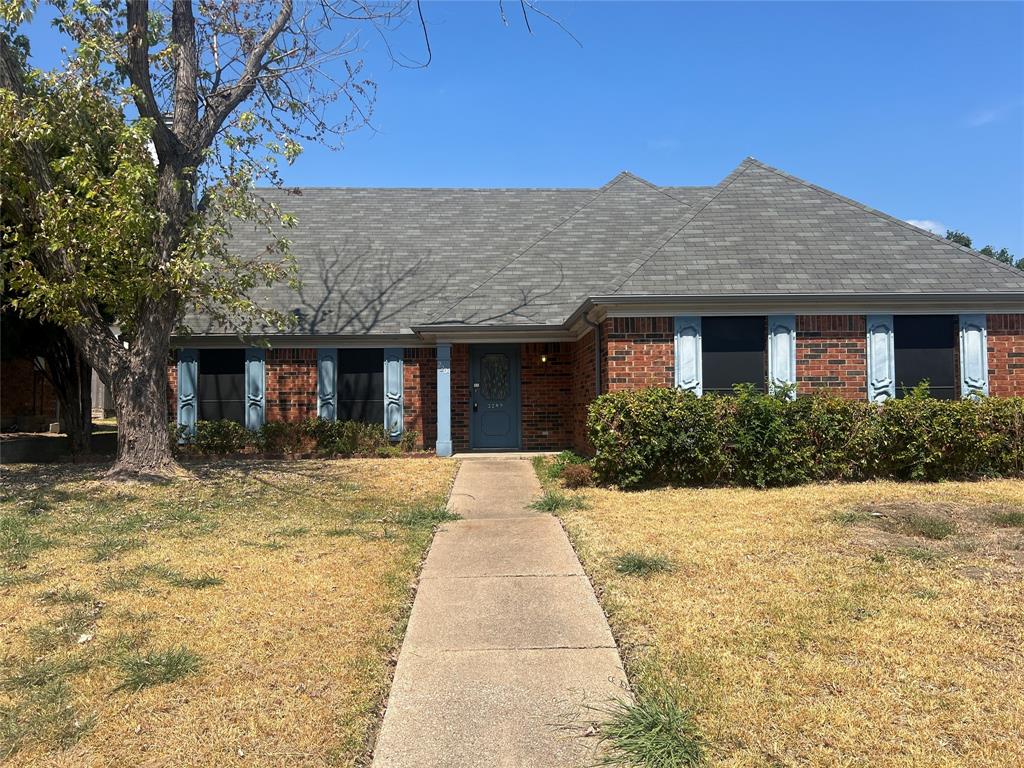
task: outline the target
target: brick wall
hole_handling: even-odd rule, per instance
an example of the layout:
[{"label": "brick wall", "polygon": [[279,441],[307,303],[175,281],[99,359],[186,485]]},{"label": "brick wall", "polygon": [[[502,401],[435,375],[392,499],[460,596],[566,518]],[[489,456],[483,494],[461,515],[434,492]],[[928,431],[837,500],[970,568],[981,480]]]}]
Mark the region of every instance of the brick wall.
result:
[{"label": "brick wall", "polygon": [[56,420],[57,408],[57,400],[56,393],[43,374],[35,369],[33,360],[29,358],[11,358],[3,360],[0,366],[0,421],[5,429],[17,425],[19,429],[30,431],[38,429],[45,430],[49,423]]},{"label": "brick wall", "polygon": [[674,320],[670,317],[637,317],[633,318],[614,318],[604,321],[604,332],[606,356],[602,367],[606,385],[604,391],[614,391],[652,386],[671,387],[674,383]]},{"label": "brick wall", "polygon": [[437,405],[437,357],[435,348],[406,348],[403,353],[404,361],[404,400],[405,430],[415,430],[420,434],[416,445],[432,450],[436,443]]},{"label": "brick wall", "polygon": [[572,446],[579,453],[591,453],[591,448],[586,433],[587,408],[596,396],[595,380],[596,376],[594,354],[596,339],[596,331],[590,331],[572,345],[573,364],[572,391]]},{"label": "brick wall", "polygon": [[865,399],[867,395],[867,363],[866,322],[863,315],[815,315],[797,317],[796,341],[797,375],[798,391],[803,394],[819,391],[852,399]]},{"label": "brick wall", "polygon": [[452,348],[451,393],[451,427],[453,447],[454,452],[469,450],[469,425],[471,406],[470,393],[469,346],[465,344],[454,344]]},{"label": "brick wall", "polygon": [[171,356],[172,360],[168,365],[168,386],[167,390],[168,402],[168,421],[177,423],[177,355],[176,351],[172,351]]},{"label": "brick wall", "polygon": [[990,394],[994,396],[1024,396],[1024,314],[987,315],[988,355]]},{"label": "brick wall", "polygon": [[[561,450],[571,446],[573,439],[572,411],[573,403],[574,344],[569,343],[533,343],[520,345],[522,424],[522,449],[527,450]],[[546,363],[540,360],[546,356]]]},{"label": "brick wall", "polygon": [[265,367],[266,401],[265,419],[269,422],[279,421],[294,422],[317,416],[317,349],[279,348],[267,350]]}]

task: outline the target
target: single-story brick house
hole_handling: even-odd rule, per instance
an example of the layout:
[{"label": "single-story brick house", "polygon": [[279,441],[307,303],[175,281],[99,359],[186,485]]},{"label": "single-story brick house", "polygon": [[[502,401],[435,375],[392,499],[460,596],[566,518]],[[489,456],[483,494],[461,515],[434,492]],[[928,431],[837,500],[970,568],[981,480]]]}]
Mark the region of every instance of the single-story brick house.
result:
[{"label": "single-story brick house", "polygon": [[[710,187],[660,187],[624,172],[599,189],[333,189],[269,190],[264,194],[299,219],[290,235],[302,288],[275,287],[263,298],[298,319],[293,331],[267,335],[270,346],[248,345],[199,316],[186,319],[193,333],[176,339],[170,398],[173,417],[186,426],[198,419],[231,418],[256,428],[265,421],[321,418],[381,421],[394,438],[415,429],[424,446],[438,451],[585,448],[585,408],[598,393],[654,385],[683,387],[698,393],[728,391],[737,382],[793,384],[798,394],[823,391],[851,398],[884,400],[927,378],[936,397],[1024,394],[1024,272],[749,158],[718,184]],[[236,231],[232,247],[243,254],[263,251],[266,234]]]}]

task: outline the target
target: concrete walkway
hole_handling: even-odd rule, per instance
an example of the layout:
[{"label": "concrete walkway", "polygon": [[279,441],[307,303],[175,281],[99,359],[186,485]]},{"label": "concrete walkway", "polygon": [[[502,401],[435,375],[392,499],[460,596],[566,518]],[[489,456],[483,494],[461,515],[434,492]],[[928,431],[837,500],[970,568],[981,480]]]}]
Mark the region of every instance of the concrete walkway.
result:
[{"label": "concrete walkway", "polygon": [[373,768],[581,768],[593,763],[597,743],[589,727],[600,715],[584,705],[602,706],[625,695],[622,665],[604,615],[565,533],[554,516],[532,512],[527,505],[541,493],[530,462],[487,458],[462,461],[448,506],[465,519],[444,525],[434,538],[421,578],[374,755]]}]

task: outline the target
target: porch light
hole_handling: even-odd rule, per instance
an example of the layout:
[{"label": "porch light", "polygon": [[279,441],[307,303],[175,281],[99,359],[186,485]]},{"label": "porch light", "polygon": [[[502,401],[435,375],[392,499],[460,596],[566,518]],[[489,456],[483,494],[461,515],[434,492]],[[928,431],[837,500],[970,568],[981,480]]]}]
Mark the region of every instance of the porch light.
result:
[{"label": "porch light", "polygon": [[547,363],[548,359],[548,358],[547,354],[542,354],[540,359],[541,363]]}]

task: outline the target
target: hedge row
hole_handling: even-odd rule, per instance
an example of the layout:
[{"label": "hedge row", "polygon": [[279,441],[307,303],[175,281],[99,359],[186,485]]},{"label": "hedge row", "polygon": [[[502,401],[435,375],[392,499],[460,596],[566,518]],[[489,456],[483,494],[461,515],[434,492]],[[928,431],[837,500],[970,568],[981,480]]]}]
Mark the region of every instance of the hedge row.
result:
[{"label": "hedge row", "polygon": [[1024,398],[983,398],[975,400],[939,400],[928,396],[926,387],[882,404],[815,395],[794,399],[758,393],[749,387],[738,387],[734,396],[706,395],[700,398],[681,390],[658,388],[602,395],[591,405],[587,422],[589,438],[595,450],[593,467],[599,481],[626,487],[661,484],[701,486],[732,485],[764,487],[794,485],[806,482],[879,479],[918,480],[966,479],[990,476],[1024,477]]},{"label": "hedge row", "polygon": [[314,418],[299,422],[271,422],[252,432],[239,423],[227,420],[199,421],[193,434],[172,425],[175,448],[180,453],[202,455],[226,455],[242,453],[279,454],[317,454],[327,456],[346,456],[359,455],[388,456],[414,449],[418,435],[415,431],[405,431],[399,444],[392,443],[382,425],[347,421],[333,421]]}]

